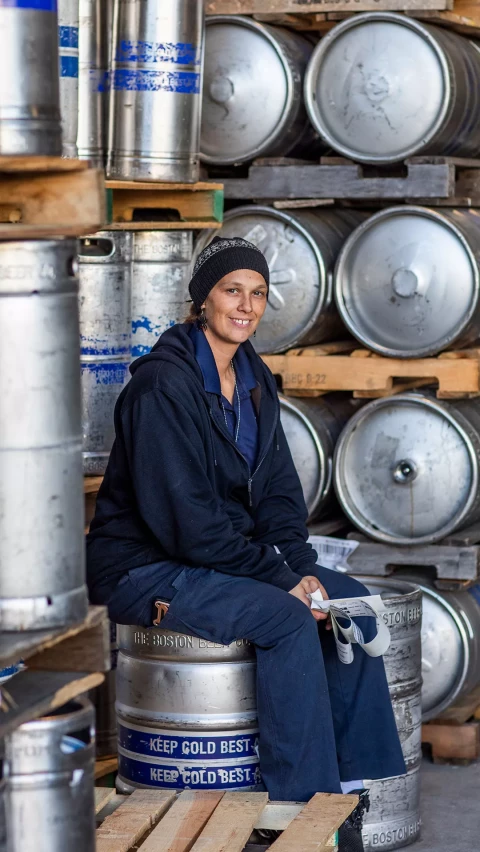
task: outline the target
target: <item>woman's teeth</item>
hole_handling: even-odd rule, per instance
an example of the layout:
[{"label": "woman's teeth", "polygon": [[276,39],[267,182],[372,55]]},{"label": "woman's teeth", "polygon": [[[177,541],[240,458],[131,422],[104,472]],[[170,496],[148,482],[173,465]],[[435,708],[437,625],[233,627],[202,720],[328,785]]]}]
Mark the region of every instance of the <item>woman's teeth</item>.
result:
[{"label": "woman's teeth", "polygon": [[250,322],[250,320],[242,320],[234,318],[231,318],[231,321],[235,324],[239,326],[247,326]]}]

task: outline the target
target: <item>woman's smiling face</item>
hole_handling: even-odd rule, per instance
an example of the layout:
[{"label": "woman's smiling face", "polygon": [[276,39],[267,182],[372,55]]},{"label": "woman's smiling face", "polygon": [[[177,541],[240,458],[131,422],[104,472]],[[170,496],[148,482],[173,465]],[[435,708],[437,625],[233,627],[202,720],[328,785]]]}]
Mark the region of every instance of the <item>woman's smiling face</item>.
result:
[{"label": "woman's smiling face", "polygon": [[241,269],[230,273],[223,277],[210,292],[202,307],[209,331],[224,342],[239,345],[252,336],[264,314],[267,303],[268,288],[262,275],[256,271],[245,269]]}]

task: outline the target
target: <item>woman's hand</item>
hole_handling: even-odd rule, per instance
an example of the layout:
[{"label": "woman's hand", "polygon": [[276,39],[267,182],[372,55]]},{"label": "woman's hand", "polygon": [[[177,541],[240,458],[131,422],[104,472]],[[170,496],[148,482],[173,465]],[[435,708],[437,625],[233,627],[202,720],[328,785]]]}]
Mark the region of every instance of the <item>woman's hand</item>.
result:
[{"label": "woman's hand", "polygon": [[[329,596],[323,585],[319,581],[315,576],[307,576],[302,578],[301,582],[288,593],[296,597],[304,603],[310,608],[312,604],[307,594],[311,594],[318,589],[321,593],[324,600],[328,600]],[[319,621],[328,619],[327,629],[331,629],[331,624],[328,613],[325,613],[319,610],[310,610],[315,620]]]}]

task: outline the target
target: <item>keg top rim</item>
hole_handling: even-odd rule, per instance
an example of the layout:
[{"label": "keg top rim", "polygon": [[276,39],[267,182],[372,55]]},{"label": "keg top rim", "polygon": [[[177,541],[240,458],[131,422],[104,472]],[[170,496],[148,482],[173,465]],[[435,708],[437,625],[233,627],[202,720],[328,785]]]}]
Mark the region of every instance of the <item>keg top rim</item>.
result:
[{"label": "keg top rim", "polygon": [[[480,275],[474,252],[453,217],[455,213],[412,205],[392,207],[379,211],[364,221],[347,237],[338,257],[334,274],[334,289],[337,308],[345,325],[358,340],[381,355],[400,358],[418,358],[434,354],[448,347],[468,326],[476,311],[480,284]],[[422,219],[439,230],[434,257],[429,257],[430,249],[422,250],[422,244],[431,244],[431,239],[422,238]],[[459,287],[455,287],[455,300],[445,305],[449,290],[451,266],[455,266],[457,282],[464,284],[463,304],[458,306]],[[419,313],[419,307],[428,297],[432,328],[427,327],[426,342],[420,345],[418,334],[419,317],[423,317],[423,326],[427,325],[428,313]],[[380,229],[389,229],[388,247],[378,257],[377,244],[369,250],[368,246]],[[399,226],[403,221],[407,227],[411,222],[415,235],[403,243]],[[373,289],[368,264],[369,256],[377,259],[375,281]],[[407,341],[407,348],[401,348],[393,341],[395,329],[401,325],[402,329],[398,337]],[[446,319],[444,327],[433,337],[439,314]],[[452,259],[452,252],[458,247],[460,258]],[[376,323],[380,325],[378,338],[374,337]],[[445,237],[452,238],[453,245],[445,245]],[[363,250],[366,254],[359,260],[357,254]],[[394,279],[400,274],[404,275],[402,282]],[[402,312],[399,319],[395,315],[399,308]],[[406,276],[411,275],[411,288]],[[465,268],[459,270],[463,260]],[[386,323],[379,322],[380,315]]]},{"label": "keg top rim", "polygon": [[[304,100],[310,120],[325,142],[341,154],[358,162],[392,164],[423,151],[438,132],[448,112],[451,89],[449,65],[443,48],[425,23],[394,12],[375,11],[359,13],[339,23],[322,38],[315,48],[306,71],[304,86]],[[429,123],[416,134],[411,144],[390,145],[390,151],[376,154],[372,152],[371,145],[366,144],[364,151],[348,143],[348,133],[336,133],[329,128],[327,119],[330,113],[327,105],[338,102],[336,98],[326,94],[327,102],[320,96],[327,91],[325,79],[321,88],[318,82],[320,69],[340,39],[355,28],[383,23],[397,24],[404,31],[408,29],[416,33],[428,46],[439,67],[442,91],[436,99],[436,108]],[[383,103],[390,94],[390,85],[383,73],[369,80],[365,76],[364,66],[357,65],[365,85],[365,98],[370,104],[369,109],[378,116],[386,115]],[[404,116],[400,137],[405,136],[406,128]],[[339,85],[343,84],[337,70],[336,78]],[[387,123],[390,127],[392,117],[388,116]],[[423,108],[421,113],[426,120],[426,112]],[[412,117],[418,122],[418,114]],[[358,138],[358,132],[353,136]],[[323,108],[319,105],[322,100]]]}]

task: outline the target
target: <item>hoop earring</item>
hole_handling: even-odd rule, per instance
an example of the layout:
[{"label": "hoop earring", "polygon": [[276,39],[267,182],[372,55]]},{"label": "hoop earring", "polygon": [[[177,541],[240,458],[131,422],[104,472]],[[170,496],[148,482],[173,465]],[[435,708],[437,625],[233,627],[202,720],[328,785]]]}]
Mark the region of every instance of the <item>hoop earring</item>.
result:
[{"label": "hoop earring", "polygon": [[206,318],[204,309],[202,308],[199,321],[201,326],[204,331],[207,327],[207,320]]},{"label": "hoop earring", "polygon": [[254,339],[256,336],[256,329],[253,334]]}]

